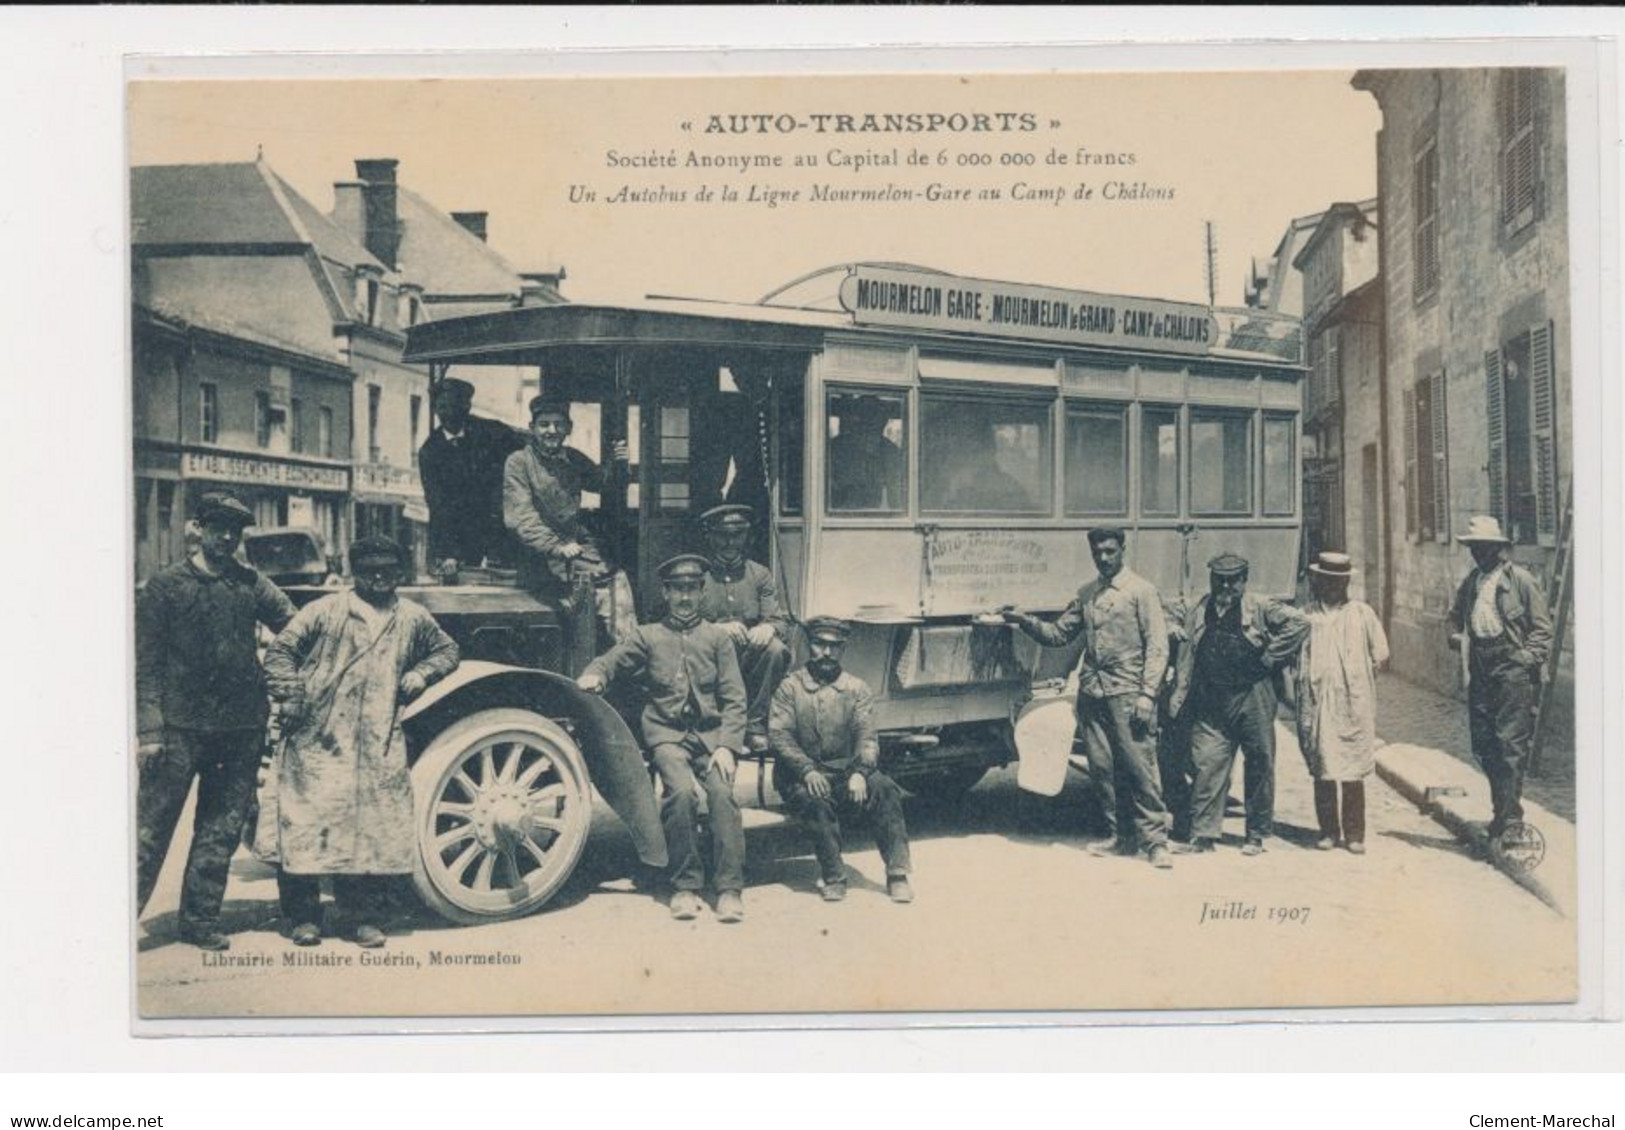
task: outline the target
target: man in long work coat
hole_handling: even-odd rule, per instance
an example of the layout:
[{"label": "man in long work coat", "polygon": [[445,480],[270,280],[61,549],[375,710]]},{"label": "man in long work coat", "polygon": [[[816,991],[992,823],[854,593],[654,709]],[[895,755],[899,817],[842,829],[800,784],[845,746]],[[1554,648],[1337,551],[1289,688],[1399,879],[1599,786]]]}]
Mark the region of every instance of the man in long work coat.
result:
[{"label": "man in long work coat", "polygon": [[748,700],[746,746],[753,754],[767,749],[768,716],[771,699],[789,667],[790,652],[785,640],[789,623],[781,607],[771,570],[744,555],[752,531],[751,508],[741,504],[726,504],[710,509],[701,515],[711,554],[706,582],[700,601],[701,617],[725,630],[735,647]]},{"label": "man in long work coat", "polygon": [[458,646],[421,606],[395,595],[404,564],[400,548],[386,538],[370,537],[356,542],[349,551],[355,589],[332,594],[304,608],[270,646],[264,661],[272,695],[282,703],[283,744],[278,764],[276,821],[281,905],[293,941],[301,946],[320,943],[319,875],[331,875],[340,915],[350,921],[355,941],[368,949],[385,944],[379,921],[378,877],[411,873],[416,855],[412,789],[400,716],[402,705],[457,668]]},{"label": "man in long work coat", "polygon": [[279,632],[295,614],[292,603],[270,581],[234,558],[244,527],[253,524],[253,512],[228,493],[204,494],[195,516],[201,531],[198,549],[187,559],[152,576],[138,601],[136,614],[138,743],[138,915],[150,898],[194,778],[198,781],[198,796],[179,912],[180,938],[209,951],[230,948],[218,924],[230,863],[252,800],[269,712],[264,679],[257,654],[257,623]]},{"label": "man in long work coat", "polygon": [[700,854],[697,823],[701,788],[708,808],[712,843],[712,878],[718,894],[715,913],[722,922],[742,920],[745,844],[742,819],[733,791],[737,752],[741,749],[745,730],[745,694],[733,645],[721,628],[703,620],[698,607],[706,576],[706,558],[690,554],[669,559],[659,567],[667,610],[664,620],[639,626],[629,637],[592,662],[577,680],[581,690],[600,695],[617,679],[635,678],[644,697],[641,724],[642,737],[663,787],[662,821],[671,863],[673,894],[669,907],[674,918],[686,921],[699,915],[705,870]]},{"label": "man in long work coat", "polygon": [[1226,553],[1209,560],[1210,590],[1190,609],[1184,630],[1188,644],[1181,651],[1170,710],[1176,717],[1189,708],[1190,757],[1195,770],[1190,844],[1175,847],[1175,851],[1210,852],[1220,837],[1227,794],[1238,746],[1243,754],[1246,819],[1243,855],[1262,854],[1266,838],[1273,834],[1275,750],[1274,722],[1278,700],[1274,681],[1277,674],[1295,663],[1309,626],[1302,613],[1288,604],[1246,592],[1250,563],[1236,554]]},{"label": "man in long work coat", "polygon": [[1511,824],[1522,822],[1521,787],[1532,749],[1536,700],[1544,668],[1551,654],[1552,626],[1544,594],[1530,572],[1509,560],[1510,543],[1495,517],[1475,516],[1457,540],[1468,546],[1476,566],[1459,587],[1453,609],[1453,622],[1460,635],[1457,645],[1465,649],[1471,747],[1488,778],[1493,814],[1486,833],[1497,841]]},{"label": "man in long work coat", "polygon": [[464,380],[445,378],[436,387],[433,404],[438,425],[419,450],[419,472],[429,513],[429,553],[432,561],[442,567],[448,562],[477,567],[488,558],[502,560],[507,540],[502,501],[504,467],[508,456],[525,446],[524,433],[501,422],[471,415],[474,387]]}]

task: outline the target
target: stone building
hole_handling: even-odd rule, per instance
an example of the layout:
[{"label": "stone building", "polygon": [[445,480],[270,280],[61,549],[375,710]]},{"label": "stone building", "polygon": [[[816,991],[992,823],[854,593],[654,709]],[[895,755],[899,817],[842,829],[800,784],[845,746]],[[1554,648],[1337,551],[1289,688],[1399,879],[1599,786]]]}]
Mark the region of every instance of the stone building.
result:
[{"label": "stone building", "polygon": [[[1389,438],[1383,471],[1391,485],[1385,575],[1395,669],[1409,679],[1452,694],[1460,689],[1459,660],[1448,648],[1448,615],[1454,588],[1471,567],[1470,555],[1454,538],[1472,513],[1496,514],[1515,541],[1514,556],[1549,585],[1570,480],[1572,428],[1567,186],[1563,75],[1560,70],[1462,69],[1358,72],[1353,85],[1375,96],[1383,116],[1377,147],[1381,223],[1379,241],[1386,374],[1380,420]],[[1572,696],[1571,680],[1563,677],[1559,689]]]},{"label": "stone building", "polygon": [[1376,200],[1358,203],[1338,202],[1322,213],[1290,262],[1302,280],[1302,311],[1309,373],[1305,385],[1303,425],[1305,553],[1308,560],[1325,549],[1350,553],[1358,569],[1350,593],[1381,611],[1386,593],[1382,585],[1382,520],[1380,398],[1381,354],[1381,292],[1378,283]]}]

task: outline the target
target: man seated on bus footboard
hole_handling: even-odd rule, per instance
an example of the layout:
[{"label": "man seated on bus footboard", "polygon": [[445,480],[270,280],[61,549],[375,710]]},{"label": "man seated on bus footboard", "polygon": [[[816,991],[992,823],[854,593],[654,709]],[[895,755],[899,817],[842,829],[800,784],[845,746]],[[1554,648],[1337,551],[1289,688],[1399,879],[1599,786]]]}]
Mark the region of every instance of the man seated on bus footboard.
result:
[{"label": "man seated on bus footboard", "polygon": [[1090,529],[1088,538],[1098,577],[1082,587],[1055,623],[1044,622],[1014,607],[1000,609],[1006,620],[1043,645],[1063,648],[1082,635],[1084,644],[1078,665],[1077,715],[1091,775],[1116,844],[1102,849],[1130,856],[1143,849],[1153,867],[1170,868],[1165,809],[1156,767],[1157,705],[1167,665],[1169,636],[1160,594],[1152,584],[1126,567],[1123,561],[1124,531],[1113,526]]},{"label": "man seated on bus footboard", "polygon": [[842,669],[841,659],[850,630],[845,621],[821,615],[805,624],[810,653],[808,663],[782,680],[772,699],[770,730],[775,757],[773,785],[810,832],[820,870],[822,897],[827,902],[844,900],[847,874],[841,855],[843,823],[866,822],[875,840],[885,869],[888,896],[896,903],[912,903],[910,852],[902,808],[902,789],[878,768],[879,747],[871,712],[871,691],[865,682]]},{"label": "man seated on bus footboard", "polygon": [[746,557],[746,548],[752,533],[752,508],[742,504],[724,504],[707,510],[701,517],[710,551],[708,573],[700,602],[701,617],[725,630],[735,647],[748,699],[746,741],[748,752],[759,754],[767,749],[768,711],[771,698],[788,669],[791,655],[785,639],[788,626],[770,569]]},{"label": "man seated on bus footboard", "polygon": [[644,624],[588,666],[576,682],[583,691],[601,695],[617,679],[632,678],[643,695],[642,739],[663,787],[662,821],[671,863],[671,916],[682,921],[698,917],[703,905],[699,896],[705,877],[698,826],[702,794],[709,815],[712,879],[718,894],[715,910],[719,921],[732,923],[744,919],[742,895],[745,849],[742,816],[733,792],[737,753],[742,747],[745,728],[745,694],[733,644],[721,628],[705,621],[699,613],[699,600],[705,584],[707,560],[699,555],[686,554],[667,560],[659,568],[667,612],[661,621]]}]

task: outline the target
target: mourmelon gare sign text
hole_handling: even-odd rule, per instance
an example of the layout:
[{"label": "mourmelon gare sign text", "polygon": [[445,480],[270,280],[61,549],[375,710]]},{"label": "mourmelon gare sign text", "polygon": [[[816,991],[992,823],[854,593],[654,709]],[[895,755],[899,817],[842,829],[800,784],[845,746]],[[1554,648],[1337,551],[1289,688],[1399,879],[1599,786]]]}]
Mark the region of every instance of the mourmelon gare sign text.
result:
[{"label": "mourmelon gare sign text", "polygon": [[841,282],[840,302],[858,323],[973,333],[1074,344],[1206,354],[1217,339],[1209,309],[1202,305],[1133,298],[886,268],[858,267]]}]

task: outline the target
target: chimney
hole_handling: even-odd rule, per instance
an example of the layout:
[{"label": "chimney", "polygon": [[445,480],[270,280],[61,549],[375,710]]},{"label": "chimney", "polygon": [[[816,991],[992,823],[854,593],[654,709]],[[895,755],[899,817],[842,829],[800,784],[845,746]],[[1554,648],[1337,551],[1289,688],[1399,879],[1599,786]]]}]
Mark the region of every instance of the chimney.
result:
[{"label": "chimney", "polygon": [[454,212],[450,213],[451,218],[470,233],[483,242],[487,242],[487,227],[488,211],[474,211],[472,212]]},{"label": "chimney", "polygon": [[522,282],[519,306],[557,305],[566,302],[561,292],[561,284],[566,276],[564,268],[561,264],[556,270],[520,272]]},{"label": "chimney", "polygon": [[399,161],[393,159],[358,159],[355,163],[358,178],[364,182],[362,193],[364,205],[364,244],[366,249],[391,269],[395,268],[400,239],[397,200],[396,172]]},{"label": "chimney", "polygon": [[365,226],[364,183],[356,180],[334,182],[334,203],[333,220],[340,229],[359,243],[365,243]]}]

